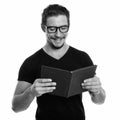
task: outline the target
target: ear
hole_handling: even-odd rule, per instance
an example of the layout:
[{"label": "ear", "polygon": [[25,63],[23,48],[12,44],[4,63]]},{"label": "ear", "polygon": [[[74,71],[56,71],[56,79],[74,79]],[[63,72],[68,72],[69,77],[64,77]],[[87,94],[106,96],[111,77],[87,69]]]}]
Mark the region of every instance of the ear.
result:
[{"label": "ear", "polygon": [[41,24],[41,27],[44,32],[45,32],[45,25]]}]

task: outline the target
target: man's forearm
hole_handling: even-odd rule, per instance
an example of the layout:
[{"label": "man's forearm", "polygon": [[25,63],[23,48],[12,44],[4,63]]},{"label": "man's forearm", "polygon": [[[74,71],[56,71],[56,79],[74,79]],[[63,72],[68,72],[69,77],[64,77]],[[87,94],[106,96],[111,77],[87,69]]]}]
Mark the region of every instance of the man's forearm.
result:
[{"label": "man's forearm", "polygon": [[90,92],[91,98],[93,102],[97,104],[101,104],[104,103],[106,96],[105,92],[103,88],[102,87],[98,93],[94,93]]},{"label": "man's forearm", "polygon": [[13,111],[18,112],[22,111],[28,108],[31,103],[32,102],[34,98],[33,94],[32,94],[30,89],[31,89],[29,86],[28,90],[27,88],[25,92],[18,95],[14,95],[14,97],[12,103],[12,107]]}]

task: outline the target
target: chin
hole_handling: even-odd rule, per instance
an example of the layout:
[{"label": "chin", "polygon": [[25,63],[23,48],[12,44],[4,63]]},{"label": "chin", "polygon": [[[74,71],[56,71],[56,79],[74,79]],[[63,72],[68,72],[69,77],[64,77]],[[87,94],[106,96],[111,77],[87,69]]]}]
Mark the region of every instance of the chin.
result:
[{"label": "chin", "polygon": [[54,45],[53,43],[51,47],[55,49],[59,49],[63,47],[64,46],[64,42],[62,45]]}]

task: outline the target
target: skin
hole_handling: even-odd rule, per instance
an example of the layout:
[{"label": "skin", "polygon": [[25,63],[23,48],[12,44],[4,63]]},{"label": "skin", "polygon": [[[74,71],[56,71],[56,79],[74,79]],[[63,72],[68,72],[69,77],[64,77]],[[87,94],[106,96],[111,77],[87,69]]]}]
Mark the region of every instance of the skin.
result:
[{"label": "skin", "polygon": [[84,83],[82,83],[82,87],[85,89],[86,89],[91,92],[98,93],[101,88],[101,84],[100,80],[96,75],[95,77],[88,79],[84,80]]},{"label": "skin", "polygon": [[[48,47],[53,49],[53,50],[62,48],[64,46],[67,35],[67,33],[61,33],[58,29],[56,33],[49,33],[48,34],[47,29],[45,29],[46,33],[47,40],[48,46]],[[58,26],[68,25],[67,17],[64,15],[61,15],[57,16],[49,17],[47,20],[47,26],[55,26],[60,27]]]},{"label": "skin", "polygon": [[81,84],[83,88],[83,89],[87,89],[89,92],[91,96],[91,100],[95,103],[97,104],[101,104],[104,103],[106,96],[104,89],[102,87],[100,80],[97,76],[93,76],[95,77],[89,79],[83,80],[85,81]]},{"label": "skin", "polygon": [[[70,46],[66,44],[66,38],[68,34],[69,33],[61,33],[58,29],[56,33],[49,33],[47,32],[47,28],[45,28],[45,30],[47,41],[46,45],[43,47],[44,51],[47,51],[45,52],[56,59],[60,59],[65,54],[69,47]],[[55,26],[60,27],[58,26],[68,25],[67,17],[64,15],[61,15],[57,16],[49,17],[47,20],[47,26]]]},{"label": "skin", "polygon": [[[56,88],[56,83],[51,80],[52,79],[47,79],[37,78],[34,82],[33,84],[27,83],[29,82],[22,81],[18,81],[13,98],[12,103],[12,108],[15,112],[19,112],[27,109],[35,97],[38,97],[46,93],[53,92]],[[66,38],[68,33],[61,33],[58,29],[56,33],[49,33],[48,34],[47,29],[45,26],[45,30],[47,41],[44,47],[43,48],[45,52],[56,59],[60,59],[65,54],[69,47],[70,46],[66,44]],[[104,102],[105,98],[105,92],[102,87],[101,84],[100,80],[99,78],[95,76],[95,77],[85,80],[84,81],[82,84],[82,86],[83,88],[88,90],[91,96],[92,101],[95,103],[100,104]],[[64,25],[68,25],[67,17],[64,15],[60,15],[56,16],[50,17],[47,19],[47,26],[56,26],[58,27]]]}]

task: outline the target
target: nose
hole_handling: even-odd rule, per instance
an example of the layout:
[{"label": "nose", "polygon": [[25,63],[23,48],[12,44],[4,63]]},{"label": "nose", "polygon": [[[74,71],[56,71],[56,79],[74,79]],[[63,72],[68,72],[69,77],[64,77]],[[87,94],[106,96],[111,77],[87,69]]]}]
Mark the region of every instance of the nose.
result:
[{"label": "nose", "polygon": [[61,33],[59,29],[57,29],[56,34],[57,37],[61,37]]}]

